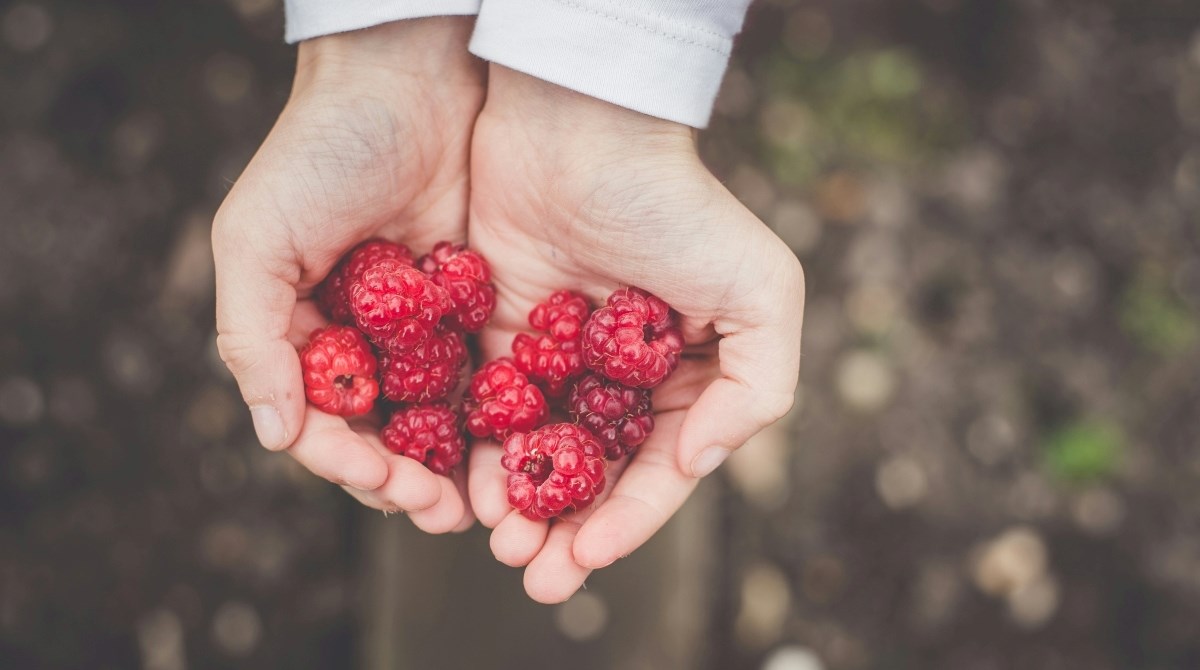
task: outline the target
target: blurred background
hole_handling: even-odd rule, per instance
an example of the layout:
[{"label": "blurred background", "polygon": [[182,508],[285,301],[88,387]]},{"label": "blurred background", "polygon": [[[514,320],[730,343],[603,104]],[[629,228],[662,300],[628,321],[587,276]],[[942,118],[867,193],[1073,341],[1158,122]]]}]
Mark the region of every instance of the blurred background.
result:
[{"label": "blurred background", "polygon": [[0,16],[0,668],[524,668],[528,667],[819,670],[1183,669],[1200,667],[1200,10],[1192,0],[762,0],[753,9],[701,148],[713,170],[790,244],[807,268],[809,292],[801,391],[793,414],[736,456],[650,545],[598,575],[564,606],[542,607],[524,598],[520,573],[492,560],[482,528],[458,537],[423,537],[402,516],[385,519],[257,444],[235,388],[214,352],[210,218],[286,100],[293,66],[277,0],[1,0]]}]

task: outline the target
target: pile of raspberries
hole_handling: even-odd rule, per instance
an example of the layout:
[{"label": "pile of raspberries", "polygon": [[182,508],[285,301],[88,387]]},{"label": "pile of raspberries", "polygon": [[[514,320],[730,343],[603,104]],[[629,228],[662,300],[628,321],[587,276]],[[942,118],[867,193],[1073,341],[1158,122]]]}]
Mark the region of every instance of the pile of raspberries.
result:
[{"label": "pile of raspberries", "polygon": [[374,238],[351,250],[316,289],[315,300],[331,324],[315,331],[300,354],[307,400],[323,412],[349,417],[370,413],[378,403],[390,416],[380,435],[390,451],[419,461],[436,474],[447,475],[463,460],[467,447],[466,434],[503,441],[502,465],[508,472],[508,501],[529,519],[547,519],[589,506],[604,489],[606,464],[636,451],[655,427],[650,391],[675,370],[684,344],[676,313],[662,300],[636,288],[621,288],[608,297],[605,305],[594,310],[583,296],[567,290],[556,291],[528,314],[533,332],[516,335],[511,355],[487,362],[474,372],[459,402],[453,401],[469,358],[469,336],[488,324],[497,299],[489,265],[482,256],[464,246],[442,241],[418,260],[405,245]]}]

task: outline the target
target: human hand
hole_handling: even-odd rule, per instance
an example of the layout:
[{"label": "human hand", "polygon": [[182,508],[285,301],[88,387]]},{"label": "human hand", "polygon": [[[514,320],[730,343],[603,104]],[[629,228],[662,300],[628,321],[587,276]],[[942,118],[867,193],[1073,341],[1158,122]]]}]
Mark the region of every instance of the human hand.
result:
[{"label": "human hand", "polygon": [[303,346],[312,330],[325,324],[312,301],[313,289],[347,251],[367,238],[380,237],[406,243],[418,253],[431,247],[436,240],[465,240],[468,188],[468,160],[472,127],[483,101],[483,66],[465,51],[473,20],[457,16],[409,20],[301,43],[292,95],[271,132],[229,194],[213,221],[213,244],[216,267],[218,350],[235,377],[251,410],[258,439],[270,450],[285,450],[313,473],[339,484],[364,504],[385,511],[409,511],[415,525],[433,533],[467,528],[474,521],[465,496],[465,477],[437,477],[416,461],[387,451],[369,419],[349,421],[306,406],[297,347]]},{"label": "human hand", "polygon": [[500,466],[501,446],[494,442],[476,442],[470,456],[469,497],[480,522],[494,529],[490,544],[498,559],[511,566],[525,566],[525,588],[533,599],[546,603],[567,600],[591,572],[629,554],[654,534],[685,501],[699,480],[759,430],[783,416],[792,405],[797,380],[804,295],[803,273],[795,256],[766,226],[743,207],[700,162],[690,128],[635,113],[495,65],[491,66],[487,102],[476,125],[471,156],[470,238],[472,247],[489,259],[497,286],[498,306],[481,340],[485,360],[507,354],[514,334],[529,329],[526,318],[531,307],[557,289],[573,289],[599,304],[618,286],[638,286],[662,298],[680,312],[687,347],[678,370],[652,393],[657,427],[632,458],[609,465],[607,490],[591,508],[548,522],[531,520],[510,509],[506,497],[507,472]]}]

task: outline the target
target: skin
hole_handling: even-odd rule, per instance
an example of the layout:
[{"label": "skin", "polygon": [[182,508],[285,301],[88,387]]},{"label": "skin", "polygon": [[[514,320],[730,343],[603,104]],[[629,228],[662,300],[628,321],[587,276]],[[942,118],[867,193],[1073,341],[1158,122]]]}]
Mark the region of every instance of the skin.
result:
[{"label": "skin", "polygon": [[[438,18],[406,21],[302,43],[293,94],[275,127],[229,195],[214,221],[219,351],[236,378],[264,447],[286,451],[317,475],[339,484],[364,504],[385,511],[408,511],[415,525],[432,533],[467,529],[476,517],[489,528],[495,557],[508,565],[525,567],[525,589],[537,602],[562,602],[578,589],[590,572],[629,554],[655,533],[682,505],[699,480],[755,433],[784,415],[792,405],[797,380],[804,295],[804,276],[793,252],[729,193],[698,159],[692,129],[630,111],[492,64],[488,71],[465,52],[470,19]],[[679,310],[688,347],[677,372],[653,392],[657,428],[635,456],[609,466],[608,489],[594,507],[552,522],[532,522],[509,510],[497,443],[478,441],[454,479],[435,476],[418,463],[385,450],[375,435],[377,419],[347,421],[305,407],[297,349],[322,321],[310,299],[312,289],[346,251],[374,235],[403,242],[422,252],[439,239],[469,240],[491,263],[499,297],[496,314],[480,337],[485,360],[505,355],[533,305],[563,287],[581,292],[598,305],[618,286],[641,286]]]},{"label": "skin", "polygon": [[478,519],[493,530],[491,546],[499,561],[525,568],[525,586],[532,599],[547,603],[564,601],[579,588],[591,570],[608,565],[645,543],[679,508],[702,477],[756,432],[783,416],[792,405],[797,379],[804,290],[801,266],[786,245],[736,200],[700,162],[691,128],[648,117],[495,65],[490,70],[487,102],[476,125],[471,158],[470,241],[491,262],[498,289],[498,309],[481,339],[486,357],[505,355],[515,334],[528,328],[526,316],[533,305],[561,287],[580,291],[598,305],[617,287],[633,284],[659,296],[680,312],[688,348],[678,371],[652,393],[657,427],[634,457],[609,469],[610,488],[597,506],[550,523],[530,521],[508,508],[498,443],[476,443],[470,457],[470,497]]},{"label": "skin", "polygon": [[467,529],[474,520],[465,495],[465,480],[435,476],[416,461],[387,452],[377,437],[378,417],[349,422],[306,407],[297,351],[312,330],[325,324],[311,301],[312,290],[347,250],[376,235],[427,251],[436,240],[466,240],[469,147],[472,130],[484,98],[484,65],[465,52],[472,23],[468,18],[442,17],[407,21],[306,41],[300,46],[293,92],[277,123],[220,208],[212,230],[216,266],[218,348],[252,411],[259,440],[269,449],[287,452],[312,472],[342,486],[365,505],[385,511],[407,511],[417,526],[432,533]]}]

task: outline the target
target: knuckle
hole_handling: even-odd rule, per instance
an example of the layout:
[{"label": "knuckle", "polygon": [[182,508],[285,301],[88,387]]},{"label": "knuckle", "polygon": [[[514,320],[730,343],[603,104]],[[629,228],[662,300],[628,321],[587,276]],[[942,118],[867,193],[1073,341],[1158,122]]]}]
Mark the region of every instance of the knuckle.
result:
[{"label": "knuckle", "polygon": [[795,398],[793,393],[777,392],[764,394],[759,404],[765,424],[774,423],[788,414],[794,405]]},{"label": "knuckle", "polygon": [[243,338],[229,333],[217,333],[216,344],[219,356],[226,366],[236,378],[248,372],[258,365],[260,359],[254,346]]}]

